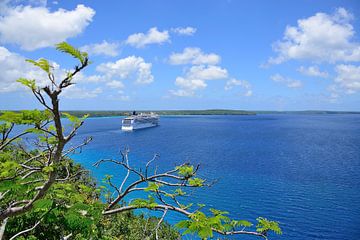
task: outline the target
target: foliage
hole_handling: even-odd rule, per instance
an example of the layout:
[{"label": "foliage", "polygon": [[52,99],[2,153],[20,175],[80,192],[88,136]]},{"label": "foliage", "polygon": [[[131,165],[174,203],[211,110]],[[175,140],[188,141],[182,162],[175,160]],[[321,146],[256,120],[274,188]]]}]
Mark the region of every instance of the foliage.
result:
[{"label": "foliage", "polygon": [[256,231],[259,232],[263,233],[268,231],[272,231],[276,233],[277,234],[282,234],[282,232],[279,226],[278,222],[272,221],[267,220],[266,218],[261,217],[257,218],[257,220],[258,222],[256,226]]},{"label": "foliage", "polygon": [[[72,232],[76,239],[88,239],[96,236],[96,239],[147,239],[154,239],[154,236],[150,237],[159,219],[154,217],[146,218],[142,215],[137,216],[130,212],[125,213],[112,216],[102,216],[102,211],[105,206],[100,200],[100,191],[96,186],[96,184],[86,170],[71,181],[55,183],[48,192],[46,198],[35,201],[32,211],[20,216],[11,219],[7,224],[5,236],[12,236],[18,232],[23,230],[34,224],[37,220],[42,219],[41,223],[28,235],[26,239],[59,239],[59,236],[65,236]],[[0,192],[6,190],[10,191],[1,202],[0,207],[5,205],[11,198],[24,199],[28,197],[23,193],[32,187],[21,185],[21,181],[12,179],[7,181],[0,181]],[[16,155],[14,163],[17,167],[23,160],[26,155],[20,154],[21,150],[13,146],[0,153],[0,162],[10,163],[4,159],[10,160]],[[170,225],[163,223],[160,228],[159,234],[164,237],[163,239],[177,239],[179,235]],[[71,175],[83,170],[79,164],[76,164],[71,160],[67,158]],[[132,203],[134,204],[143,204],[140,199]],[[67,173],[63,171],[59,175],[64,177]],[[151,200],[145,201],[145,204],[151,204]],[[147,224],[146,229],[143,227]]]},{"label": "foliage", "polygon": [[195,213],[191,214],[189,219],[181,221],[175,226],[179,229],[185,229],[184,234],[196,234],[203,238],[212,238],[214,233],[212,232],[217,231],[223,232],[226,231],[230,231],[238,227],[249,227],[253,225],[245,220],[232,220],[227,216],[228,212],[214,209],[210,209],[211,214],[207,216],[206,214],[200,211],[196,211]]},{"label": "foliage", "polygon": [[61,42],[61,43],[56,44],[56,49],[60,51],[68,54],[79,60],[82,64],[84,64],[88,56],[89,55],[85,52],[82,52],[75,48],[69,44],[65,42]]},{"label": "foliage", "polygon": [[49,64],[48,60],[47,60],[43,58],[42,58],[37,61],[31,60],[32,59],[28,59],[25,61],[29,62],[45,71],[48,74],[50,74],[53,67]]},{"label": "foliage", "polygon": [[33,125],[38,126],[45,121],[49,120],[52,118],[51,113],[47,110],[42,111],[38,110],[23,110],[19,112],[16,112],[4,111],[0,117],[0,121],[7,124],[26,125]]}]

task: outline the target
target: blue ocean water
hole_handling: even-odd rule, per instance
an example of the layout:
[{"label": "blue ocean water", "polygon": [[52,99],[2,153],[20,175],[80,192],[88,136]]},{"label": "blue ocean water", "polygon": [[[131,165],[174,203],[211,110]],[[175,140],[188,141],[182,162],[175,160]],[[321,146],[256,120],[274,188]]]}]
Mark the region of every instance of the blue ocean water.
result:
[{"label": "blue ocean water", "polygon": [[[191,201],[205,204],[210,207],[229,211],[231,218],[253,220],[260,215],[281,222],[283,234],[271,239],[330,239],[339,240],[354,239],[360,236],[360,115],[327,115],[268,114],[251,116],[199,116],[161,117],[161,126],[132,132],[121,132],[121,118],[89,118],[80,131],[75,141],[79,141],[86,136],[93,136],[93,142],[84,148],[81,154],[72,157],[89,169],[99,181],[105,174],[114,175],[115,179],[119,179],[124,175],[116,166],[107,164],[99,168],[93,168],[92,163],[103,158],[120,158],[119,151],[127,145],[130,149],[130,160],[132,166],[142,167],[156,153],[160,154],[160,159],[156,163],[160,169],[168,169],[184,162],[201,163],[200,176],[212,180],[217,179],[217,183],[211,187],[192,193]],[[178,215],[172,215],[167,219],[171,224],[180,219]],[[238,236],[233,239],[255,239],[246,237]]]}]

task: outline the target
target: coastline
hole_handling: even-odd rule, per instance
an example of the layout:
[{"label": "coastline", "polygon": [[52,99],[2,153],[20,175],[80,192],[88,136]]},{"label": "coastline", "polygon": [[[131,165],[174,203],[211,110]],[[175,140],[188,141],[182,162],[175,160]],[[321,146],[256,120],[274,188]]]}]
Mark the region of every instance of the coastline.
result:
[{"label": "coastline", "polygon": [[[208,110],[139,110],[136,112],[153,112],[161,116],[196,116],[227,115],[241,115],[248,116],[262,114],[287,114],[310,115],[323,115],[346,114],[360,114],[360,111],[337,111],[315,110],[293,111],[270,111],[256,110],[252,111],[240,110],[214,109]],[[128,111],[123,110],[119,111],[109,110],[71,110],[67,111],[62,111],[78,117],[81,117],[86,114],[90,114],[89,118],[103,118],[122,117],[131,115],[132,111],[128,110]],[[12,110],[0,110],[0,116],[3,111],[14,111]],[[22,110],[16,110],[13,112],[19,112]]]}]

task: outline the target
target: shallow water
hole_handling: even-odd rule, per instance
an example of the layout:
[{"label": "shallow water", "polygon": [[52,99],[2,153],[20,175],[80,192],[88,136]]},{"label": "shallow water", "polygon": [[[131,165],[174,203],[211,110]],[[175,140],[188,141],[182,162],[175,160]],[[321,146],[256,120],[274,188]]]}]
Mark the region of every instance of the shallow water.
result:
[{"label": "shallow water", "polygon": [[[205,204],[210,207],[229,211],[234,218],[253,220],[259,215],[281,222],[283,235],[274,239],[353,239],[360,235],[360,115],[325,115],[267,114],[252,116],[207,116],[161,117],[161,126],[127,133],[120,131],[121,118],[96,118],[88,119],[80,131],[76,141],[90,135],[94,137],[93,142],[85,148],[81,154],[74,156],[75,160],[92,170],[95,177],[100,180],[105,174],[111,174],[118,180],[123,172],[112,165],[107,164],[98,169],[91,167],[93,163],[102,158],[120,158],[119,151],[125,146],[129,146],[131,165],[140,167],[156,153],[160,154],[160,159],[156,163],[160,169],[167,169],[185,161],[201,164],[200,175],[205,178],[219,180],[213,187],[194,192],[191,201]],[[173,223],[181,218],[176,215],[170,215],[168,221]],[[244,237],[234,237],[241,239],[255,239]]]}]

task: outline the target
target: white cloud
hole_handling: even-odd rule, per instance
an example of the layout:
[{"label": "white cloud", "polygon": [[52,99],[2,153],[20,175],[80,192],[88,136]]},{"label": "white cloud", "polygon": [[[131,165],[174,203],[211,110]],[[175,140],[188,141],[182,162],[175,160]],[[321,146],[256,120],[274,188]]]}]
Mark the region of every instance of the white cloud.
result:
[{"label": "white cloud", "polygon": [[169,34],[167,30],[161,32],[156,27],[150,28],[147,33],[136,33],[131,35],[127,38],[126,43],[127,44],[134,47],[139,48],[145,47],[146,45],[153,44],[161,44],[165,42],[169,42],[170,38]]},{"label": "white cloud", "polygon": [[179,35],[184,35],[191,36],[195,34],[197,30],[197,29],[192,27],[188,27],[182,28],[183,27],[179,27],[177,28],[172,28],[171,31]]},{"label": "white cloud", "polygon": [[177,77],[175,81],[175,85],[181,89],[173,90],[169,90],[172,95],[184,97],[194,96],[196,91],[207,87],[206,80],[219,80],[227,78],[228,74],[227,70],[217,66],[208,66],[201,65],[197,66],[193,66],[185,73],[185,77]]},{"label": "white cloud", "polygon": [[237,86],[238,86],[244,89],[245,91],[244,96],[252,96],[252,89],[251,84],[247,81],[243,80],[231,79],[227,81],[224,88],[226,91],[230,90]]},{"label": "white cloud", "polygon": [[195,95],[195,92],[191,90],[185,89],[178,89],[176,90],[171,90],[169,91],[171,95],[177,96],[180,97],[191,97]]},{"label": "white cloud", "polygon": [[[4,47],[0,47],[0,93],[7,92],[12,92],[17,91],[25,88],[19,83],[15,81],[19,78],[22,77],[30,79],[35,79],[37,86],[44,86],[49,84],[48,78],[45,72],[29,63],[24,60],[26,59],[22,56],[11,52]],[[89,98],[93,98],[97,96],[102,92],[102,88],[98,88],[91,90],[80,88],[76,85],[72,85],[65,89],[62,95],[67,98],[78,99]],[[73,81],[76,83],[81,82],[92,82],[87,79],[96,79],[100,81],[100,76],[93,75],[95,76],[86,77],[81,71],[74,77]],[[55,79],[59,80],[66,76],[66,72],[63,68],[62,70],[59,65],[55,63],[52,63],[54,70]]]},{"label": "white cloud", "polygon": [[92,76],[88,76],[86,79],[87,82],[92,82],[94,83],[101,82],[105,81],[104,76],[98,75],[90,75]]},{"label": "white cloud", "polygon": [[340,64],[342,65],[337,65],[335,69],[337,75],[335,79],[335,83],[343,89],[344,89],[347,94],[352,94],[357,92],[360,91],[360,66],[350,65]]},{"label": "white cloud", "polygon": [[331,15],[324,13],[318,13],[308,18],[298,20],[297,26],[287,26],[282,40],[274,44],[274,51],[278,53],[277,57],[268,59],[268,64],[279,64],[291,59],[306,59],[318,62],[328,62],[333,63],[339,61],[360,61],[360,43],[353,41],[355,33],[353,26],[350,23],[353,18],[353,16],[343,8],[338,8],[335,13]]},{"label": "white cloud", "polygon": [[196,90],[203,89],[207,87],[207,85],[205,81],[200,79],[189,79],[181,77],[177,77],[175,83],[175,85],[179,87],[181,89],[171,90],[170,89],[170,93],[175,96],[184,97],[188,97],[195,96],[195,92]]},{"label": "white cloud", "polygon": [[21,6],[21,7],[23,6],[42,7],[46,7],[47,3],[47,0],[1,0],[0,3],[0,14],[2,14],[8,11],[13,9],[14,7]]},{"label": "white cloud", "polygon": [[298,80],[294,80],[290,78],[285,77],[279,74],[275,74],[270,77],[274,82],[282,83],[283,84],[290,88],[301,88],[302,86],[302,82]]},{"label": "white cloud", "polygon": [[325,72],[320,71],[320,69],[316,66],[311,66],[307,67],[301,66],[296,70],[299,72],[305,75],[309,76],[325,78],[328,77],[328,73],[324,71]]},{"label": "white cloud", "polygon": [[25,58],[15,53],[10,52],[9,50],[4,47],[0,47],[0,92],[10,92],[18,90],[23,86],[15,80],[19,79],[17,78],[23,77],[31,79],[36,79],[39,86],[45,83],[40,80],[48,79],[46,75],[43,71],[38,68],[34,67],[32,64],[25,62]]},{"label": "white cloud", "polygon": [[118,77],[121,79],[126,79],[131,78],[135,79],[135,82],[139,84],[148,84],[152,82],[154,78],[151,72],[152,63],[146,63],[143,58],[134,56],[130,56],[125,58],[117,60],[116,62],[103,63],[97,66],[96,70],[106,75],[106,77],[110,79],[113,77]]},{"label": "white cloud", "polygon": [[95,12],[92,8],[81,5],[77,5],[76,9],[72,10],[59,9],[54,12],[50,12],[46,7],[19,6],[5,11],[5,15],[0,18],[0,42],[5,43],[16,44],[25,50],[33,50],[44,47],[52,46],[59,42],[64,41],[68,38],[74,37],[83,32],[87,25],[91,22]]},{"label": "white cloud", "polygon": [[198,66],[192,66],[187,73],[187,77],[192,79],[196,79],[209,80],[223,79],[228,77],[228,73],[227,70],[218,66],[208,66],[200,65]]},{"label": "white cloud", "polygon": [[72,85],[63,90],[62,95],[64,97],[70,99],[80,99],[93,98],[97,97],[101,92],[102,94],[102,90],[101,88],[97,88],[92,90],[81,88],[75,85]]},{"label": "white cloud", "polygon": [[111,81],[106,83],[106,85],[110,87],[111,88],[124,88],[124,84],[120,81],[113,80]]},{"label": "white cloud", "polygon": [[189,79],[181,77],[177,77],[175,83],[178,86],[185,89],[193,90],[202,89],[206,87],[207,85],[204,80],[198,79]]},{"label": "white cloud", "polygon": [[330,92],[330,96],[329,94],[328,98],[331,103],[334,103],[338,101],[338,99],[342,93],[341,94],[340,88],[335,84],[333,84],[329,86],[328,85],[327,90]]},{"label": "white cloud", "polygon": [[82,51],[83,51],[87,52],[90,55],[102,55],[114,57],[118,55],[119,53],[119,44],[117,43],[110,43],[104,40],[102,43],[91,44],[83,46],[79,49]]},{"label": "white cloud", "polygon": [[206,64],[215,65],[219,63],[221,59],[222,58],[218,55],[213,53],[207,54],[203,53],[201,49],[199,48],[193,48],[189,47],[184,49],[182,53],[173,53],[170,55],[169,60],[170,64],[176,65],[187,64]]},{"label": "white cloud", "polygon": [[128,101],[130,100],[130,96],[124,94],[126,93],[122,90],[120,90],[117,92],[119,95],[113,97],[113,99],[117,99],[123,101]]},{"label": "white cloud", "polygon": [[175,96],[184,97],[196,96],[195,95],[195,91],[197,90],[206,88],[207,85],[204,80],[198,79],[189,79],[181,77],[177,77],[175,83],[180,89],[174,90],[170,90],[170,93]]}]

